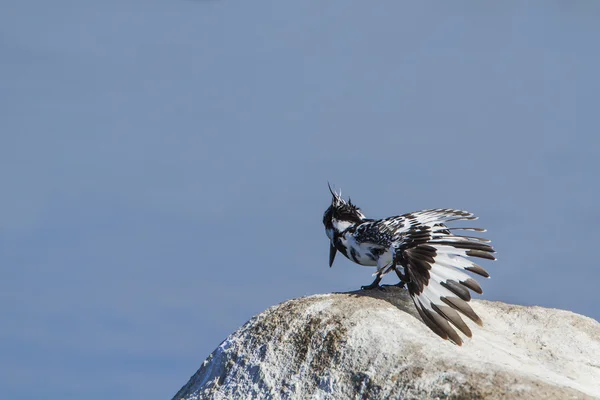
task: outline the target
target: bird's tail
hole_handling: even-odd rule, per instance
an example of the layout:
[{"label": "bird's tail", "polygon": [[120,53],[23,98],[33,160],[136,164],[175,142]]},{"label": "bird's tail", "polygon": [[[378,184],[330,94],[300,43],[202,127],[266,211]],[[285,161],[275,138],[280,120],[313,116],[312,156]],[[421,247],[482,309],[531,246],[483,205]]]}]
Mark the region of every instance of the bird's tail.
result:
[{"label": "bird's tail", "polygon": [[482,295],[482,289],[478,283],[468,272],[489,278],[487,271],[473,261],[472,258],[495,260],[493,248],[489,240],[472,236],[453,234],[456,230],[483,232],[483,229],[473,228],[449,228],[442,224],[450,220],[465,219],[477,219],[472,214],[465,212],[461,214],[447,215],[443,218],[430,220],[427,229],[420,226],[413,245],[402,251],[408,281],[407,286],[417,309],[424,322],[437,334],[443,338],[451,340],[460,346],[463,342],[451,324],[469,338],[473,334],[460,315],[464,315],[479,325],[483,322],[468,303],[471,299],[471,291]]}]

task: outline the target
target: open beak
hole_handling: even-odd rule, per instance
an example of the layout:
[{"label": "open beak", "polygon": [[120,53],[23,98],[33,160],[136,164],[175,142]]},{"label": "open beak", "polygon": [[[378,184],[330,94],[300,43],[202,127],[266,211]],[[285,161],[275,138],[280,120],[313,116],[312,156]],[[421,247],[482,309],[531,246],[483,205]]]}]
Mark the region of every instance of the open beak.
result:
[{"label": "open beak", "polygon": [[335,258],[337,251],[336,247],[331,243],[330,244],[329,263],[330,268],[331,268]]}]

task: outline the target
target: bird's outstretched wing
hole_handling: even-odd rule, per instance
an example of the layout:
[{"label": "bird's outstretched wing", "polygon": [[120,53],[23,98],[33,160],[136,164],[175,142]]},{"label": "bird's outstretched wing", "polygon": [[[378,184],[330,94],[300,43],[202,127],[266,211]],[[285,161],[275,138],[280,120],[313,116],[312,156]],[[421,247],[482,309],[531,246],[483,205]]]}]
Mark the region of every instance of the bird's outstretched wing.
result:
[{"label": "bird's outstretched wing", "polygon": [[470,276],[464,270],[486,277],[490,276],[483,268],[473,262],[468,258],[473,257],[495,260],[493,248],[486,239],[476,237],[455,235],[453,231],[458,230],[485,231],[477,228],[449,228],[445,224],[452,221],[478,219],[472,213],[450,209],[431,209],[387,219],[387,224],[395,229],[394,245],[396,253],[396,262],[404,267],[408,280],[407,287],[417,309],[424,322],[438,335],[461,346],[462,340],[450,323],[467,336],[471,338],[472,333],[459,314],[460,312],[481,326],[481,320],[468,303],[471,298],[470,290],[480,294],[482,290],[478,283]]}]

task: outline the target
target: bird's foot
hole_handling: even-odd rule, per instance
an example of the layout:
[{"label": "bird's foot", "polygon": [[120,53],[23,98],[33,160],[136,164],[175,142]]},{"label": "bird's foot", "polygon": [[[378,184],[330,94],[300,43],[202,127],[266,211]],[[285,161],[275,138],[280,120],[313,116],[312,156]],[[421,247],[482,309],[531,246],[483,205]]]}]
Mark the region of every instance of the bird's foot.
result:
[{"label": "bird's foot", "polygon": [[383,285],[382,288],[389,287],[391,287],[400,288],[400,289],[405,287],[405,282],[401,282],[403,281],[400,282],[396,284],[390,285]]},{"label": "bird's foot", "polygon": [[380,282],[373,282],[372,284],[364,286],[361,286],[361,290],[371,290],[376,289],[384,291],[386,290],[384,286],[380,286],[379,283]]},{"label": "bird's foot", "polygon": [[373,289],[386,290],[379,285],[382,279],[382,276],[379,274],[377,274],[375,280],[369,285],[365,286],[361,286],[361,289],[364,290],[371,290]]}]

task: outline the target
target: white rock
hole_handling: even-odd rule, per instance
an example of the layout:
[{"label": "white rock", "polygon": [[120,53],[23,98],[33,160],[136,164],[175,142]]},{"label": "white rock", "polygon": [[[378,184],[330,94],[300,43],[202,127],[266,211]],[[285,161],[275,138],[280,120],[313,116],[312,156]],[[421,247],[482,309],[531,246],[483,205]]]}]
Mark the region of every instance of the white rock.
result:
[{"label": "white rock", "polygon": [[392,398],[411,399],[434,398],[470,399],[585,399],[600,398],[600,324],[595,320],[566,311],[475,300],[470,303],[484,322],[484,327],[469,323],[474,336],[459,347],[438,337],[423,324],[405,290],[389,288],[384,292],[376,291],[311,296],[288,301],[269,309],[253,318],[224,341],[204,362],[198,371],[173,399],[377,399]]}]

